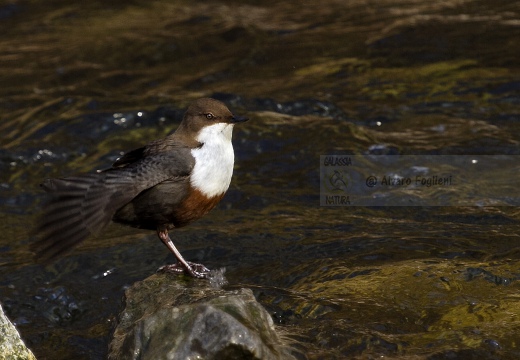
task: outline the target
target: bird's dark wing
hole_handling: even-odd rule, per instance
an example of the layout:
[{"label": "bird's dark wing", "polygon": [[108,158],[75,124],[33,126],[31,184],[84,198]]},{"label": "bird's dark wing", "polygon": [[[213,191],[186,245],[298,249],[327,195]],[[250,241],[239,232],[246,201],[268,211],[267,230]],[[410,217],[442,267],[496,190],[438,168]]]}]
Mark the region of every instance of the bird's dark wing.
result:
[{"label": "bird's dark wing", "polygon": [[132,163],[134,163],[142,159],[145,155],[147,151],[147,147],[143,147],[130,151],[126,153],[116,160],[112,166],[113,168],[118,167],[126,166]]},{"label": "bird's dark wing", "polygon": [[129,202],[140,193],[166,180],[177,179],[189,176],[194,164],[194,160],[187,148],[176,148],[169,151],[143,157],[134,162],[128,162],[125,166],[112,168],[101,172],[60,179],[48,179],[41,186],[53,196],[45,208],[36,231],[39,239],[34,246],[38,258],[45,259],[52,259],[66,252],[92,234],[97,236],[110,221],[117,210]]},{"label": "bird's dark wing", "polygon": [[[165,138],[164,140],[159,140],[153,141],[143,147],[135,149],[125,153],[115,161],[110,169],[128,166],[134,163],[138,162],[142,160],[148,156],[153,156],[153,154],[166,153],[171,151],[176,152],[186,150],[186,148],[174,143],[168,142]],[[97,170],[100,172],[107,171],[108,169],[103,170]]]}]

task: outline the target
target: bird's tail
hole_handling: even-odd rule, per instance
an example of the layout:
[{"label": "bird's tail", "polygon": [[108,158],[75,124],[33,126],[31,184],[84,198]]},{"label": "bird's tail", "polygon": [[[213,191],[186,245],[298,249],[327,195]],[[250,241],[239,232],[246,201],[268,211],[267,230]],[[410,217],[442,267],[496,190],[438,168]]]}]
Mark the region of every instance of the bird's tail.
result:
[{"label": "bird's tail", "polygon": [[101,229],[107,225],[115,211],[106,211],[107,200],[113,195],[113,191],[106,187],[105,181],[106,173],[95,173],[80,176],[60,179],[48,179],[40,186],[52,195],[51,199],[44,208],[44,213],[39,220],[36,229],[36,235],[38,239],[33,245],[37,260],[49,261],[67,252],[84,240],[91,234],[97,235]]}]

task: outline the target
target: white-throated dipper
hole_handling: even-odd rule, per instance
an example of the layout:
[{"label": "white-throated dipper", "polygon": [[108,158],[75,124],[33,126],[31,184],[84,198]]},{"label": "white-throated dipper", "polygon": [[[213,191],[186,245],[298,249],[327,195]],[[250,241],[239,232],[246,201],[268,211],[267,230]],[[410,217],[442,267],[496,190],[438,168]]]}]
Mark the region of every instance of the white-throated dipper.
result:
[{"label": "white-throated dipper", "polygon": [[234,116],[222,102],[209,98],[195,100],[188,108],[181,123],[175,132],[163,139],[154,141],[143,147],[126,153],[108,169],[94,173],[59,179],[46,179],[41,186],[52,195],[37,228],[38,241],[34,245],[38,259],[53,259],[69,250],[91,235],[97,235],[111,221],[139,228],[155,230],[161,240],[175,256],[179,263],[163,266],[164,270],[178,273],[185,272],[197,278],[206,278],[210,271],[203,265],[185,261],[169,237],[169,230],[184,226],[206,214],[221,200],[229,187],[234,165],[234,153],[231,140],[233,127],[236,123],[247,121],[246,117]]}]

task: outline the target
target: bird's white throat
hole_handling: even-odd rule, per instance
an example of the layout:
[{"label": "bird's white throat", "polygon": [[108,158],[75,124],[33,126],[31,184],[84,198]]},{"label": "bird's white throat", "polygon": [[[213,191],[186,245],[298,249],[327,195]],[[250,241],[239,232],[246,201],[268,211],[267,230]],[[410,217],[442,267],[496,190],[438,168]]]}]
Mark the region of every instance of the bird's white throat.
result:
[{"label": "bird's white throat", "polygon": [[229,186],[232,176],[234,161],[234,153],[231,140],[232,136],[233,124],[218,123],[203,128],[199,133],[196,140],[203,144],[200,148],[192,149],[191,152],[195,159],[195,164],[191,176],[191,185],[210,198],[225,193]]}]

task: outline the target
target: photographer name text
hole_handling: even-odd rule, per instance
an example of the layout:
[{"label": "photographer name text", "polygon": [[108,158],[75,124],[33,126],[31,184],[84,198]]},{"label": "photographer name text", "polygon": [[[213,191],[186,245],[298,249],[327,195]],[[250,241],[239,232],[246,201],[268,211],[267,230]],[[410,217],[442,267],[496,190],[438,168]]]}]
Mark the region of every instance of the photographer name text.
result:
[{"label": "photographer name text", "polygon": [[414,177],[400,177],[396,176],[384,175],[379,182],[377,177],[373,176],[369,176],[366,182],[367,186],[372,187],[376,186],[378,183],[382,186],[390,186],[394,187],[403,186],[421,186],[425,187],[440,186],[450,186],[454,185],[453,179],[453,175],[445,176],[437,176],[437,175],[426,177],[428,176],[424,176],[418,175]]}]

